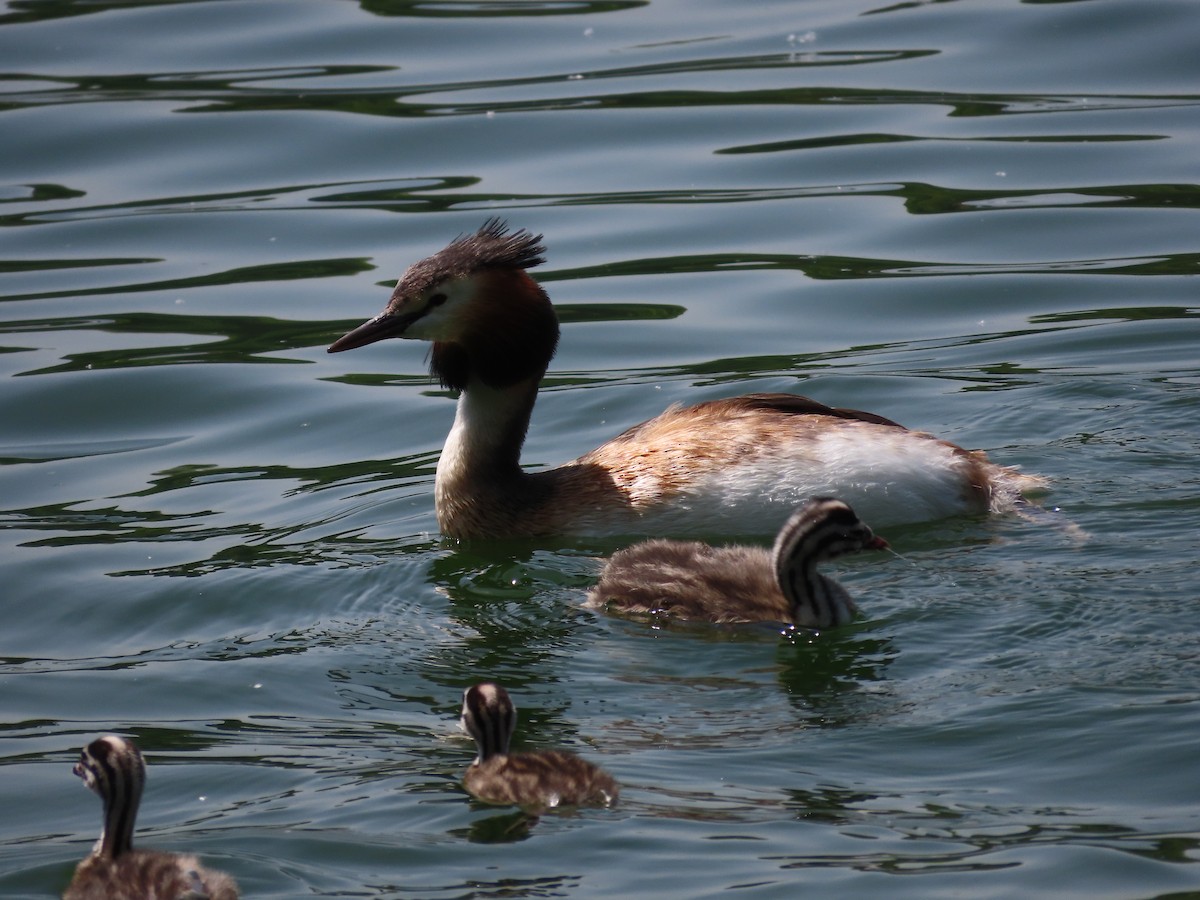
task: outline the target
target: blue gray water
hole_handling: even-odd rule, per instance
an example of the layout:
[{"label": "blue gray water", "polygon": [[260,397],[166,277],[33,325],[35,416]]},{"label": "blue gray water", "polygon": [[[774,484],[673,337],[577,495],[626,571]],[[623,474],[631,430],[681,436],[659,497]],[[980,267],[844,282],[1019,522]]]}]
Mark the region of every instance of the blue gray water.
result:
[{"label": "blue gray water", "polygon": [[[144,845],[198,851],[261,898],[762,897],[1199,897],[1200,556],[1200,304],[1200,76],[1195,4],[1178,0],[895,2],[336,2],[243,0],[155,3],[14,0],[0,7],[0,556],[0,797],[0,897],[56,897],[99,830],[99,805],[69,772],[80,745],[109,730],[136,737],[152,767],[138,838]],[[775,389],[878,412],[1050,477],[1052,517],[955,520],[885,532],[899,555],[871,554],[835,566],[865,615],[837,633],[781,635],[771,628],[656,630],[579,609],[609,543],[552,540],[457,547],[437,534],[431,480],[454,400],[426,377],[423,345],[393,342],[330,357],[324,347],[381,307],[402,268],[494,215],[547,236],[548,264],[538,271],[565,324],[525,451],[531,466],[561,463],[670,404]],[[510,811],[474,805],[457,783],[474,750],[454,725],[462,687],[484,677],[505,682],[521,708],[520,746],[573,748],[610,769],[625,785],[622,806],[522,823]]]}]

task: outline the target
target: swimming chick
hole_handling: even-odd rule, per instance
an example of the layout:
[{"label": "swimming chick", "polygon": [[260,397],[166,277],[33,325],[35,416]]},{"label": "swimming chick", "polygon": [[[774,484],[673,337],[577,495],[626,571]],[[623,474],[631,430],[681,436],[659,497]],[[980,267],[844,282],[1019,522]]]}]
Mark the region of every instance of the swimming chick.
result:
[{"label": "swimming chick", "polygon": [[239,894],[235,881],[226,874],[203,867],[196,856],[132,848],[132,835],[145,780],[145,764],[137,747],[129,740],[113,735],[97,738],[84,748],[73,770],[103,802],[104,826],[100,837],[91,854],[79,863],[62,900],[237,900]]},{"label": "swimming chick", "polygon": [[795,394],[753,394],[669,409],[574,460],[551,470],[522,471],[520,455],[539,387],[557,346],[560,326],[547,294],[525,271],[544,262],[542,238],[492,218],[475,234],[460,237],[438,253],[411,266],[400,278],[384,311],[331,344],[329,353],[358,348],[389,337],[431,341],[430,371],[444,386],[460,392],[456,415],[436,470],[434,505],[443,533],[457,539],[523,537],[548,534],[682,535],[716,531],[743,534],[771,533],[778,527],[779,513],[809,496],[834,494],[850,502],[871,521],[881,524],[907,523],[966,513],[1009,511],[1044,480],[991,462],[984,456],[868,412],[831,407]]},{"label": "swimming chick", "polygon": [[461,726],[476,742],[478,755],[464,775],[464,785],[471,794],[489,803],[520,806],[526,810],[536,812],[563,806],[599,805],[608,806],[617,802],[620,787],[607,772],[576,755],[565,751],[550,750],[516,753],[509,753],[509,744],[515,727],[516,713],[515,707],[505,688],[493,683],[480,683],[464,691]]},{"label": "swimming chick", "polygon": [[817,572],[818,564],[848,553],[889,547],[842,501],[832,498],[815,498],[801,505],[781,528],[772,550],[748,546],[714,547],[705,543],[656,540],[643,542],[619,551],[607,562],[595,587],[589,593],[586,606],[623,614],[720,623],[751,622],[783,622],[821,630],[851,622],[858,608],[841,584]]}]

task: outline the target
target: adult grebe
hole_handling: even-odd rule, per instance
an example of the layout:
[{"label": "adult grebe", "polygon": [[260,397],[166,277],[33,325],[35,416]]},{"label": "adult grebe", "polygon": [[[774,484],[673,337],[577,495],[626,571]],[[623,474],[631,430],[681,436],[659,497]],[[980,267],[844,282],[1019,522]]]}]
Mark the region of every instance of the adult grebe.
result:
[{"label": "adult grebe", "polygon": [[647,541],[619,551],[607,562],[596,585],[589,593],[586,606],[624,614],[726,623],[743,622],[786,622],[819,630],[851,622],[857,610],[854,602],[841,585],[817,572],[817,564],[844,554],[888,547],[844,502],[831,498],[814,498],[799,507],[781,529],[772,550],[747,546],[714,547],[700,542]]},{"label": "adult grebe", "polygon": [[619,798],[619,786],[608,773],[577,755],[564,751],[548,750],[510,754],[509,745],[515,726],[516,712],[514,704],[505,689],[493,683],[481,683],[465,690],[460,725],[476,742],[478,754],[464,776],[464,786],[476,797],[489,803],[517,805],[534,812],[562,806],[611,805]]},{"label": "adult grebe", "polygon": [[141,754],[132,742],[114,735],[97,738],[85,748],[73,770],[103,801],[104,823],[102,833],[91,854],[79,863],[72,881],[63,896],[64,900],[235,900],[239,896],[236,882],[226,874],[203,867],[195,856],[132,848],[132,837],[145,779],[145,765]]},{"label": "adult grebe", "polygon": [[390,337],[432,341],[430,369],[443,385],[460,392],[456,416],[436,469],[435,502],[440,529],[452,538],[520,537],[547,534],[695,534],[714,530],[742,534],[765,534],[776,530],[782,513],[811,495],[841,496],[877,524],[912,522],[971,512],[1008,511],[1043,480],[991,462],[984,456],[867,412],[834,408],[791,394],[753,394],[685,407],[674,406],[573,461],[548,471],[523,472],[519,458],[540,382],[555,351],[559,333],[557,317],[545,291],[524,271],[543,262],[541,237],[491,219],[475,234],[458,238],[440,252],[411,266],[400,279],[384,312],[333,342],[328,352],[348,351]]}]

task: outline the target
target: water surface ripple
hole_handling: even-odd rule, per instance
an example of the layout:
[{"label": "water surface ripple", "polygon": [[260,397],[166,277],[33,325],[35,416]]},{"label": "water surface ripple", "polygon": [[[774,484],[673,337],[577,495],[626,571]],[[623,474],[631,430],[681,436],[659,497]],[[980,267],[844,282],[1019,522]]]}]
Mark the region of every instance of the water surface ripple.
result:
[{"label": "water surface ripple", "polygon": [[[0,896],[57,897],[100,830],[99,805],[69,773],[81,745],[110,730],[136,737],[151,764],[139,842],[198,854],[237,876],[247,897],[796,897],[1200,897],[1200,624],[1196,570],[1200,521],[1198,156],[1200,119],[1194,4],[1178,0],[966,3],[397,0],[262,2],[13,1],[0,10],[0,560],[3,564],[0,751],[10,812],[0,824]],[[854,626],[821,635],[770,627],[665,629],[592,615],[580,603],[614,541],[562,539],[456,545],[437,533],[431,484],[455,399],[428,379],[423,346],[393,342],[330,357],[328,343],[381,308],[402,269],[494,215],[547,236],[548,264],[538,270],[564,325],[524,451],[531,467],[565,461],[668,405],[754,391],[795,391],[930,430],[1052,479],[1045,518],[943,521],[886,533],[895,551],[836,566],[864,612]],[[475,751],[454,723],[463,686],[486,677],[505,682],[521,707],[519,745],[571,747],[609,768],[624,785],[620,807],[529,820],[469,801],[458,780]]]}]

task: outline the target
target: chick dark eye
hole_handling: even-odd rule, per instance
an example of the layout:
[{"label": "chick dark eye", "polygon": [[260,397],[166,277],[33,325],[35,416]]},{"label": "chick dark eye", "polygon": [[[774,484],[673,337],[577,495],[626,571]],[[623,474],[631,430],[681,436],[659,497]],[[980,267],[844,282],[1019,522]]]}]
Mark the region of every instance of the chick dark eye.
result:
[{"label": "chick dark eye", "polygon": [[429,308],[437,307],[445,303],[448,298],[446,294],[442,293],[433,294],[429,299]]}]

